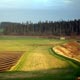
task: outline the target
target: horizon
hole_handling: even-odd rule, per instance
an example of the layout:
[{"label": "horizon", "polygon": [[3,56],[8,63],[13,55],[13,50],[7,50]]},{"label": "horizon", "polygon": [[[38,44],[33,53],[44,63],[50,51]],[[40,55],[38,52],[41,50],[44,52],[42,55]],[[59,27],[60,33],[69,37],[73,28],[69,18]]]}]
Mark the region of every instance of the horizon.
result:
[{"label": "horizon", "polygon": [[16,22],[12,21],[1,21],[0,23],[18,23],[22,24],[26,23],[26,22],[35,24],[41,22],[42,23],[49,22],[47,23],[51,22],[55,23],[56,22],[60,22],[64,21],[65,22],[73,21],[77,20],[75,21],[79,20],[80,20],[80,19],[69,19],[71,20],[67,19],[69,20],[61,20],[49,21],[51,20],[40,21],[34,22],[30,20],[31,21],[22,22],[18,22],[14,21]]}]

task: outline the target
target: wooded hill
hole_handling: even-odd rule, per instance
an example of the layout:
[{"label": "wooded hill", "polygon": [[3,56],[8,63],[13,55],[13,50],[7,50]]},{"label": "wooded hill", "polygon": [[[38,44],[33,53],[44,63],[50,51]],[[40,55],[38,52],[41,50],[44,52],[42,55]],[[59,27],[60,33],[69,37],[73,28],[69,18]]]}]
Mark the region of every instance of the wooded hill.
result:
[{"label": "wooded hill", "polygon": [[80,19],[78,20],[74,19],[76,20],[68,21],[55,21],[57,22],[49,21],[35,23],[29,22],[24,23],[20,23],[6,22],[1,22],[0,25],[0,33],[3,35],[19,35],[34,36],[79,36],[80,34]]}]

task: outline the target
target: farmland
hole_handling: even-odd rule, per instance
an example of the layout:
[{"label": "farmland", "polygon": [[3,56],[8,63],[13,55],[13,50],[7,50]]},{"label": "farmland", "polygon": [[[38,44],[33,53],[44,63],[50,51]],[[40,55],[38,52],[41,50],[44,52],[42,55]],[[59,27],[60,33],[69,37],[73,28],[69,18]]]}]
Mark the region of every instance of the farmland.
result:
[{"label": "farmland", "polygon": [[13,66],[15,65],[18,60],[21,56],[23,52],[14,52],[16,51],[13,52],[9,51],[11,52],[8,51],[6,52],[0,52],[0,72],[8,70]]},{"label": "farmland", "polygon": [[[77,71],[79,71],[72,65],[76,65],[75,66],[77,65],[72,62],[60,57],[61,58],[56,57],[58,56],[52,55],[52,53],[50,49],[55,46],[61,44],[68,42],[70,40],[66,40],[50,39],[37,38],[23,37],[0,37],[0,52],[1,52],[5,51],[6,53],[3,54],[7,54],[13,55],[14,54],[14,56],[17,55],[21,55],[23,56],[19,57],[20,59],[17,58],[17,60],[15,64],[16,65],[14,65],[6,72],[0,73],[0,79],[5,80],[54,80],[52,79],[57,80],[68,80],[75,79],[77,75]],[[8,51],[13,53],[7,53],[7,52],[9,52]],[[19,52],[18,53],[14,53],[15,52]],[[0,53],[1,56],[2,54],[3,53]],[[12,56],[8,57],[8,58],[12,58],[10,57]],[[13,59],[12,61],[14,61]]]},{"label": "farmland", "polygon": [[55,46],[53,49],[58,53],[65,56],[73,59],[80,62],[80,43],[79,43],[75,41],[71,42],[58,46]]}]

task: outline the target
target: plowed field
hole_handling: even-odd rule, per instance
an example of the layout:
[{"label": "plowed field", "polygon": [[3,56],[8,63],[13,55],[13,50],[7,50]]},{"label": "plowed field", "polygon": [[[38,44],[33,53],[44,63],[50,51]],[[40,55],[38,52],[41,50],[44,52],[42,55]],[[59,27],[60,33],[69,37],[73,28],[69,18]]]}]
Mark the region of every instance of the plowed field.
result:
[{"label": "plowed field", "polygon": [[19,51],[6,51],[8,52],[4,51],[6,52],[0,52],[0,72],[7,71],[8,70],[17,63],[17,62],[22,55],[23,52]]}]

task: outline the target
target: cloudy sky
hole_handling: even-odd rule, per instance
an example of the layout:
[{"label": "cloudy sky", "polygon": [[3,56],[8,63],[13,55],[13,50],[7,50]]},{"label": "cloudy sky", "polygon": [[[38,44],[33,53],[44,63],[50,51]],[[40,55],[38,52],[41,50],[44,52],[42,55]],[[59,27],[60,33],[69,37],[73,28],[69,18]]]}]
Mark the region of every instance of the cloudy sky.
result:
[{"label": "cloudy sky", "polygon": [[[17,21],[15,17],[20,18],[18,17],[22,17],[18,20],[23,19],[22,21],[25,21],[23,20],[30,18],[28,17],[29,16],[31,17],[32,19],[36,17],[36,15],[37,17],[38,15],[37,20],[42,20],[42,19],[44,15],[44,20],[49,20],[47,19],[51,20],[49,19],[54,20],[52,19],[57,20],[64,19],[62,20],[67,19],[73,19],[77,18],[76,19],[80,18],[80,0],[0,0],[0,21],[5,21],[9,20],[8,21],[12,20]],[[35,11],[33,11],[33,14],[34,15],[30,15],[28,14],[31,14],[32,12],[30,13],[27,13],[27,10],[39,10],[43,10],[43,14],[42,11],[39,13],[35,13]],[[12,10],[26,10],[22,12],[24,12],[24,13],[15,11],[15,12]],[[27,15],[29,15],[27,16],[25,17],[26,16],[22,16],[26,14]],[[3,11],[3,12],[1,11],[2,9]],[[10,9],[11,11],[8,10]],[[44,11],[47,10],[46,12]],[[50,9],[50,13],[49,11]],[[13,14],[13,18],[12,16]]]},{"label": "cloudy sky", "polygon": [[69,7],[75,9],[75,8],[79,8],[80,6],[80,0],[0,0],[0,8],[12,8],[25,9],[54,9],[67,8]]}]

